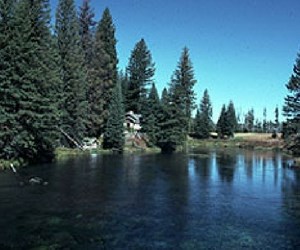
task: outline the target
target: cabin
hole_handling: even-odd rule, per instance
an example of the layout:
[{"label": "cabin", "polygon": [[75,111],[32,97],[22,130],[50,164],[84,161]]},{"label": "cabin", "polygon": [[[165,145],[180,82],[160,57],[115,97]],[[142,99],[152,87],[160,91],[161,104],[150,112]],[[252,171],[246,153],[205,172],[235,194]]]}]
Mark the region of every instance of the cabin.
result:
[{"label": "cabin", "polygon": [[125,114],[125,121],[124,126],[127,130],[132,132],[135,131],[137,131],[136,132],[141,130],[141,126],[140,122],[141,116],[140,114],[136,114],[132,111],[130,111]]}]

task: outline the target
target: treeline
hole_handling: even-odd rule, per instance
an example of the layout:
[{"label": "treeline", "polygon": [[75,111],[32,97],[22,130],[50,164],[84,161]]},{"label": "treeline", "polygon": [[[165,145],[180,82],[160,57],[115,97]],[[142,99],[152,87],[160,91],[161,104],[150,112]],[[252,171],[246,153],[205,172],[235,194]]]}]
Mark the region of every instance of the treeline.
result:
[{"label": "treeline", "polygon": [[[159,96],[154,82],[155,68],[151,53],[144,39],[138,41],[131,52],[128,65],[122,72],[118,70],[118,57],[116,49],[115,27],[109,8],[105,9],[100,20],[96,22],[89,0],[84,0],[78,14],[73,0],[60,0],[57,7],[55,25],[51,27],[50,9],[49,0],[0,0],[0,154],[0,158],[7,161],[20,160],[28,162],[51,160],[54,156],[54,149],[59,146],[73,147],[74,144],[69,137],[80,143],[84,137],[103,137],[103,147],[107,149],[115,149],[121,152],[124,146],[124,112],[131,111],[142,115],[142,131],[147,135],[150,146],[160,147],[163,152],[170,152],[185,144],[188,135],[200,138],[208,138],[211,131],[217,131],[220,138],[232,136],[239,129],[253,131],[254,111],[249,111],[243,125],[236,114],[233,102],[223,106],[217,124],[212,122],[212,106],[208,91],[204,91],[200,104],[196,105],[196,95],[194,88],[196,81],[188,48],[183,48],[180,58],[168,85]],[[191,115],[196,110],[195,118]],[[262,131],[267,131],[262,124]]]},{"label": "treeline", "polygon": [[[124,143],[124,129],[123,124],[125,111],[131,110],[144,116],[144,130],[149,136],[151,143],[160,147],[165,151],[175,150],[176,146],[183,143],[191,123],[191,114],[194,107],[195,94],[193,88],[195,81],[188,51],[185,47],[169,87],[160,101],[153,80],[155,67],[145,41],[141,39],[133,49],[125,74],[119,73],[117,67],[118,61],[116,49],[115,27],[109,9],[105,9],[99,22],[94,21],[94,15],[88,0],[84,0],[78,14],[73,0],[60,0],[57,7],[55,25],[51,28],[50,5],[48,0],[0,0],[0,7],[0,159],[8,161],[19,160],[30,162],[53,159],[55,148],[62,145],[73,146],[74,141],[80,142],[85,137],[99,137],[103,134],[103,147],[122,151]],[[151,83],[152,88],[149,94]]]}]

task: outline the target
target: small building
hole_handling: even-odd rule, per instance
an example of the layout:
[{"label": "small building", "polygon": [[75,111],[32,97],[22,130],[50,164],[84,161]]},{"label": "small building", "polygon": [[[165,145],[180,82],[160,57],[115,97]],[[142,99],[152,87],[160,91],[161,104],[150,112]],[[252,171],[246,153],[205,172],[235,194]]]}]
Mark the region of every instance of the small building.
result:
[{"label": "small building", "polygon": [[125,120],[124,127],[129,131],[139,131],[141,130],[141,126],[140,122],[141,116],[140,114],[136,114],[132,111],[128,111],[125,116]]}]

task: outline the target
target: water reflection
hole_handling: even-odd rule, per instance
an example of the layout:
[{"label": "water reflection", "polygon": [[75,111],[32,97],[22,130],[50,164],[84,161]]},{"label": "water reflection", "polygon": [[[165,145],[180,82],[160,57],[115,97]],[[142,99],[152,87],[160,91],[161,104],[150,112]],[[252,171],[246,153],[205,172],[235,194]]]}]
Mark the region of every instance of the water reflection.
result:
[{"label": "water reflection", "polygon": [[21,188],[14,184],[14,179],[7,173],[0,175],[0,211],[1,215],[0,226],[7,229],[0,236],[0,249],[25,249],[47,247],[87,249],[259,249],[296,249],[300,243],[300,171],[283,168],[284,160],[280,154],[271,152],[263,153],[252,151],[208,150],[204,149],[190,154],[160,155],[132,155],[114,156],[108,155],[86,156],[36,168],[24,169],[22,175],[39,175],[51,183],[46,187],[36,187],[26,186]]},{"label": "water reflection", "polygon": [[220,152],[217,157],[216,159],[218,172],[220,177],[221,181],[226,181],[224,182],[230,183],[233,181],[234,177],[235,170],[236,166],[237,158],[235,155],[230,154],[227,152]]}]

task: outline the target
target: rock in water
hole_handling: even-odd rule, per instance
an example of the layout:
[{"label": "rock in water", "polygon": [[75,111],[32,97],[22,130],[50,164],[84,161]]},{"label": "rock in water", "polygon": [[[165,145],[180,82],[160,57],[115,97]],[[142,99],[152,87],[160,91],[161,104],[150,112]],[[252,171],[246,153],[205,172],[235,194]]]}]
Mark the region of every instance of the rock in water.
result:
[{"label": "rock in water", "polygon": [[43,179],[39,177],[34,177],[30,178],[28,182],[30,183],[28,184],[34,185],[38,185],[43,184]]}]

